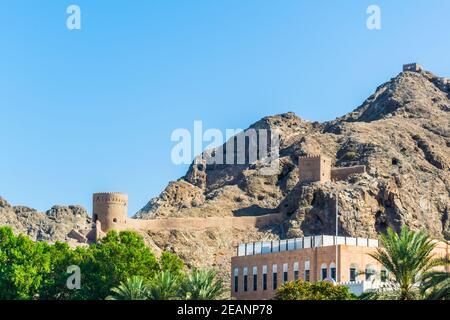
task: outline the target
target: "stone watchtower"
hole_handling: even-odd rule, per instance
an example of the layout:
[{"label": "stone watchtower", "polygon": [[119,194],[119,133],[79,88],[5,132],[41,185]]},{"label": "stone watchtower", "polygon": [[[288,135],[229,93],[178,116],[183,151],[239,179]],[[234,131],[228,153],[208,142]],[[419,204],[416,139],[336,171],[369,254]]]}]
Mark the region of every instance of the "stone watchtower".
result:
[{"label": "stone watchtower", "polygon": [[316,155],[314,156],[310,156],[300,157],[299,162],[299,169],[300,181],[301,183],[320,182],[322,183],[331,180],[331,162],[330,158],[320,155]]},{"label": "stone watchtower", "polygon": [[122,230],[126,227],[128,206],[128,195],[123,193],[112,192],[110,193],[93,193],[93,222],[95,223],[98,230],[105,233],[111,230]]},{"label": "stone watchtower", "polygon": [[424,71],[424,70],[423,66],[417,63],[411,63],[409,64],[404,64],[403,67],[403,71],[420,72]]}]

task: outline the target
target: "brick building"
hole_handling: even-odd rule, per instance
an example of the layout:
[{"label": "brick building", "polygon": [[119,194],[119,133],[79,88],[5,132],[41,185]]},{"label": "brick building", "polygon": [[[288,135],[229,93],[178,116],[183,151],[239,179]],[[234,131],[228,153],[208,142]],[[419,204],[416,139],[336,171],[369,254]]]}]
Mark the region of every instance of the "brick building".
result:
[{"label": "brick building", "polygon": [[[294,239],[249,243],[240,245],[237,249],[237,255],[231,259],[232,280],[231,287],[231,297],[244,300],[251,299],[261,300],[274,298],[276,289],[285,282],[300,279],[313,282],[325,280],[333,281],[348,286],[351,292],[359,294],[368,289],[382,287],[387,273],[377,261],[370,256],[379,246],[378,240],[374,239],[330,236],[322,235]],[[435,254],[449,257],[449,246],[440,242],[435,250]],[[336,244],[338,261],[336,269]],[[375,273],[381,276],[375,279]]]}]

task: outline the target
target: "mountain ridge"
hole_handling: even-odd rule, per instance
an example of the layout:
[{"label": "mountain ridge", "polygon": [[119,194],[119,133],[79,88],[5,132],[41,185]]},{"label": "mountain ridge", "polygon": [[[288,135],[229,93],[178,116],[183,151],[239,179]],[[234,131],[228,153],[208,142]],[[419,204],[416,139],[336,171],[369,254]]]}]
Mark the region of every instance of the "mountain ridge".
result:
[{"label": "mountain ridge", "polygon": [[[151,199],[134,217],[140,219],[149,219],[169,217],[207,217],[254,216],[275,213],[286,214],[287,219],[281,223],[262,228],[250,228],[246,231],[234,230],[231,234],[219,228],[208,230],[150,230],[144,234],[147,243],[158,252],[165,250],[177,252],[190,267],[217,267],[225,279],[229,278],[229,261],[238,243],[242,242],[335,233],[334,202],[335,192],[339,189],[339,234],[349,236],[375,237],[389,227],[398,230],[403,224],[413,229],[427,230],[435,238],[450,240],[450,170],[450,85],[430,72],[407,72],[401,73],[380,86],[357,108],[343,116],[323,123],[303,120],[292,112],[265,117],[250,125],[248,129],[280,130],[279,171],[272,175],[259,174],[262,166],[259,162],[244,165],[208,164],[203,160],[192,163],[185,175],[176,181],[171,181],[158,197]],[[330,158],[333,166],[344,167],[359,164],[366,165],[366,174],[351,176],[343,181],[303,184],[299,183],[298,158],[309,154],[322,154]],[[51,215],[34,222],[28,217],[37,213],[21,209],[20,214],[0,201],[0,224],[14,224],[13,215],[21,216],[22,229],[35,236],[35,229],[43,228]],[[47,231],[41,240],[64,238],[64,228],[54,236]],[[78,223],[69,215],[70,226]],[[89,223],[84,213],[81,220]],[[25,227],[29,222],[31,232]],[[70,213],[70,207],[63,212]]]}]

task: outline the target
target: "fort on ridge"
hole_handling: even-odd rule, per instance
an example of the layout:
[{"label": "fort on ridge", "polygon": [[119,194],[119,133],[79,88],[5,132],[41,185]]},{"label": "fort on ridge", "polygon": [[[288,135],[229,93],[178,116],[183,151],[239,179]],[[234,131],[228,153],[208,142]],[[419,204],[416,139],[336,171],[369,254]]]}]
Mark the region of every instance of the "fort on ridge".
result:
[{"label": "fort on ridge", "polygon": [[344,180],[348,177],[353,174],[362,174],[366,172],[366,167],[362,165],[347,167],[332,168],[330,158],[322,155],[314,155],[310,156],[300,157],[299,162],[300,183],[305,183],[318,182],[323,183],[329,181],[333,181]]},{"label": "fort on ridge", "polygon": [[[200,230],[210,228],[225,228],[246,230],[246,228],[257,227],[262,227],[283,222],[286,218],[284,214],[280,213],[273,213],[261,216],[225,217],[210,217],[202,218],[196,217],[151,219],[149,220],[133,219],[128,217],[128,194],[117,192],[93,193],[93,208],[92,217],[93,223],[92,228],[86,236],[76,230],[72,230],[69,234],[70,237],[76,240],[80,243],[92,243],[105,236],[108,231],[113,230],[119,231],[124,230],[138,230],[142,231],[167,229]],[[300,157],[298,167],[300,175],[299,183],[324,183],[330,181],[344,180],[353,174],[361,174],[367,172],[364,165],[348,167],[333,168],[331,165],[331,159],[323,155],[308,155],[310,156]]]}]

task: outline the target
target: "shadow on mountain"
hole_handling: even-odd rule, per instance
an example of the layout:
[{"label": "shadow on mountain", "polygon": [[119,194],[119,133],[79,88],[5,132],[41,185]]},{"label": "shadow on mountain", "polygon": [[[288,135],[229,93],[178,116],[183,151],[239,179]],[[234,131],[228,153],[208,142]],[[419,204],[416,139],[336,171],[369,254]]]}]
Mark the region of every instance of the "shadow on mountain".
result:
[{"label": "shadow on mountain", "polygon": [[258,216],[276,213],[276,208],[263,208],[257,205],[251,205],[251,206],[244,208],[236,210],[233,212],[234,216]]}]

